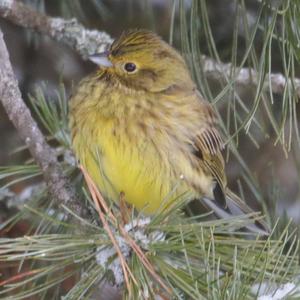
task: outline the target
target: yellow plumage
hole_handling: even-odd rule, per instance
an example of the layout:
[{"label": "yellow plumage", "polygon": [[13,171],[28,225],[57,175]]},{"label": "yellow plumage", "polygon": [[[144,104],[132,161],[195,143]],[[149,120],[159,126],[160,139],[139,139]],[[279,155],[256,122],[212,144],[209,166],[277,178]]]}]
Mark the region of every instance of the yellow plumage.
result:
[{"label": "yellow plumage", "polygon": [[[70,125],[74,150],[76,155],[95,181],[104,195],[114,200],[119,199],[120,192],[124,192],[126,200],[138,209],[150,214],[154,213],[184,193],[190,199],[199,199],[204,196],[227,210],[226,199],[229,197],[221,152],[223,145],[216,127],[216,118],[210,104],[203,100],[192,81],[187,67],[181,56],[171,47],[152,32],[140,30],[126,32],[114,42],[108,52],[99,56],[99,61],[103,66],[94,74],[84,79],[79,85],[70,101]],[[236,197],[235,201],[242,211],[251,211]]]},{"label": "yellow plumage", "polygon": [[[198,114],[195,114],[188,109],[187,104],[182,105],[183,110],[177,112],[176,123],[166,114],[162,114],[160,105],[156,102],[156,95],[149,95],[142,91],[137,92],[125,91],[121,95],[112,86],[108,92],[108,87],[100,82],[96,88],[88,88],[88,98],[86,98],[87,86],[98,80],[98,75],[86,79],[81,85],[72,99],[72,113],[73,145],[80,162],[84,165],[105,195],[113,199],[118,199],[120,192],[124,192],[127,201],[146,212],[151,213],[158,209],[165,198],[174,198],[186,192],[191,192],[183,176],[196,182],[206,190],[212,187],[212,179],[203,174],[201,181],[199,171],[193,168],[187,155],[191,144],[178,144],[180,140],[187,139],[186,134],[196,130],[191,122],[189,128],[184,125],[181,133],[180,124],[185,124],[187,119],[194,118],[198,122]],[[101,105],[97,102],[105,102],[96,98],[106,92],[111,96],[107,98],[108,103]],[[116,105],[115,110],[111,112],[107,106],[112,105],[112,101],[123,101],[124,105]],[[164,103],[165,107],[174,105],[174,98],[169,96],[169,103]],[[150,101],[153,102],[150,115],[146,109]],[[176,134],[171,132],[174,125],[179,129]],[[194,196],[199,193],[193,191]],[[139,110],[135,107],[139,105]]]}]

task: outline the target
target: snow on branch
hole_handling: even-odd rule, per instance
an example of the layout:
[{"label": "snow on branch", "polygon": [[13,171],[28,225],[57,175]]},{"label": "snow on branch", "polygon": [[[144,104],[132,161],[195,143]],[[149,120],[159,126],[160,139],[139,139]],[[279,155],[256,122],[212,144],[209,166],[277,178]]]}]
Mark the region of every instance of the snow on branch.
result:
[{"label": "snow on branch", "polygon": [[[234,78],[234,83],[240,86],[246,86],[257,85],[259,78],[258,73],[254,69],[250,68],[240,68],[236,67],[236,73],[232,76],[232,64],[230,63],[225,64],[219,63],[212,59],[202,55],[202,63],[203,71],[207,78],[218,80],[226,80],[226,78]],[[282,94],[287,84],[288,85],[292,85],[296,94],[299,99],[300,97],[300,79],[296,78],[292,80],[286,78],[283,74],[279,73],[271,73],[265,80],[265,89],[271,85],[271,89],[273,93]]]},{"label": "snow on branch", "polygon": [[25,28],[28,28],[40,33],[45,34],[57,41],[61,41],[75,50],[84,58],[92,54],[102,52],[111,44],[112,38],[107,33],[94,30],[85,29],[82,25],[78,23],[76,19],[65,20],[61,18],[54,18],[38,12],[20,2],[13,0],[0,0],[0,16],[10,21],[15,24]]}]

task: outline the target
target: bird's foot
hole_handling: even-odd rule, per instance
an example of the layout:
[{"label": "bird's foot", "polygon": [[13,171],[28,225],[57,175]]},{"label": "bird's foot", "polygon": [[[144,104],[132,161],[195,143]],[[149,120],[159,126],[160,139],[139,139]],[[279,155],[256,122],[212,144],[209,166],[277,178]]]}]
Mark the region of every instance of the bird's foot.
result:
[{"label": "bird's foot", "polygon": [[119,198],[120,201],[119,202],[120,212],[121,218],[123,225],[128,224],[131,218],[132,213],[133,209],[133,207],[129,205],[126,201],[125,194],[124,192],[121,192]]}]

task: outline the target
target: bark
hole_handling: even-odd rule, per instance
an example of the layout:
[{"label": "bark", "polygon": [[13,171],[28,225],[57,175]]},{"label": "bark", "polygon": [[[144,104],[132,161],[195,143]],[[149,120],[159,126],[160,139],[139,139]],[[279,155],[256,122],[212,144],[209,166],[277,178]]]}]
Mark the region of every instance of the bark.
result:
[{"label": "bark", "polygon": [[84,210],[77,195],[76,194],[75,189],[64,175],[63,171],[57,159],[55,151],[47,144],[45,138],[39,129],[37,124],[31,115],[31,113],[22,99],[16,78],[14,75],[10,61],[8,52],[4,41],[2,32],[0,29],[0,100],[9,118],[17,130],[20,136],[26,144],[32,156],[41,169],[50,194],[56,200],[59,205],[63,204],[72,210],[77,215],[82,216]]}]

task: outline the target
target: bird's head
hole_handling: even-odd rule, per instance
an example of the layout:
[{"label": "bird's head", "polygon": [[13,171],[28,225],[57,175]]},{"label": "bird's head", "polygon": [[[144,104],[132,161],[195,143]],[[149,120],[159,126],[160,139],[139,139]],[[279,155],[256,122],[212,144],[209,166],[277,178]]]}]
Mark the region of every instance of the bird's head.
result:
[{"label": "bird's head", "polygon": [[182,89],[186,90],[190,89],[194,89],[194,84],[191,78],[187,67],[181,55],[174,49],[153,32],[144,30],[131,30],[123,33],[118,39],[114,41],[109,50],[102,53],[91,56],[91,60],[100,66],[100,70],[116,77],[120,83],[125,85],[129,88],[139,90],[144,90],[148,92],[168,92],[173,90]]}]

